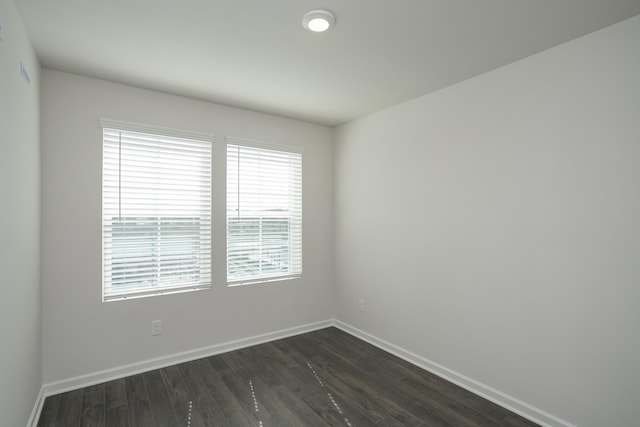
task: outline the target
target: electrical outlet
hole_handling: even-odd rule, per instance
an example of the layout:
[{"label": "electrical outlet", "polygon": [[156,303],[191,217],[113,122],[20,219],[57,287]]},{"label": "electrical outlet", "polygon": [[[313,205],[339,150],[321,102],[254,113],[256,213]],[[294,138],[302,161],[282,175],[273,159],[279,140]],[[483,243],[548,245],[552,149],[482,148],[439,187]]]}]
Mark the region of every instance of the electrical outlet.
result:
[{"label": "electrical outlet", "polygon": [[162,321],[160,320],[155,320],[151,322],[151,335],[159,335],[163,333],[162,325]]},{"label": "electrical outlet", "polygon": [[359,312],[365,312],[365,304],[364,299],[359,299],[357,303],[357,308]]}]

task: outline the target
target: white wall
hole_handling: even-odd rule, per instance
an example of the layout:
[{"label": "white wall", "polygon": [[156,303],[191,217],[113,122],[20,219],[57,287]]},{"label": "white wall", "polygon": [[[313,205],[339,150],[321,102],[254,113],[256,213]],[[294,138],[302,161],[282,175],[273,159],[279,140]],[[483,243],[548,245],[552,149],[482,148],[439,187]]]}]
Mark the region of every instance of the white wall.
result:
[{"label": "white wall", "polygon": [[[342,126],[336,131],[335,166],[337,316],[344,322],[579,426],[637,426],[640,338],[640,16],[445,89]],[[366,313],[356,311],[356,299],[365,298]]]},{"label": "white wall", "polygon": [[[42,152],[43,196],[43,251],[44,382],[49,383],[238,339],[329,319],[333,297],[332,230],[332,129],[299,121],[241,110],[44,69],[42,78],[43,128]],[[213,290],[105,303],[101,302],[101,131],[98,119],[104,117],[172,128],[215,133],[217,141],[214,145],[214,231]],[[304,147],[303,181],[304,251],[303,279],[232,288],[225,287],[225,207],[224,180],[226,135]],[[163,320],[164,335],[151,337],[149,324],[155,319]]]},{"label": "white wall", "polygon": [[[42,343],[40,297],[40,161],[39,153],[40,115],[39,91],[40,67],[18,13],[12,1],[0,1],[0,24],[4,29],[0,43],[0,397],[0,425],[17,426],[26,424],[41,386],[42,368]],[[30,85],[20,75],[21,60],[30,80]]]}]

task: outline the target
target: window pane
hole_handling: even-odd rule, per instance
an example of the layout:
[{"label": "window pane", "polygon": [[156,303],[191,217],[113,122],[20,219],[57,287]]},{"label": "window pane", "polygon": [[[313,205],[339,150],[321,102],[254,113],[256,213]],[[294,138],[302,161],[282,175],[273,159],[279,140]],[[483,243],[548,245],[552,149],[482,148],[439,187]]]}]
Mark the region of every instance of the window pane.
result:
[{"label": "window pane", "polygon": [[280,278],[299,277],[302,272],[302,242],[301,179],[302,157],[300,153],[243,145],[233,138],[228,138],[227,153],[227,282],[233,284],[270,280]]},{"label": "window pane", "polygon": [[211,142],[104,128],[103,136],[103,300],[107,300],[210,287],[211,243]]}]

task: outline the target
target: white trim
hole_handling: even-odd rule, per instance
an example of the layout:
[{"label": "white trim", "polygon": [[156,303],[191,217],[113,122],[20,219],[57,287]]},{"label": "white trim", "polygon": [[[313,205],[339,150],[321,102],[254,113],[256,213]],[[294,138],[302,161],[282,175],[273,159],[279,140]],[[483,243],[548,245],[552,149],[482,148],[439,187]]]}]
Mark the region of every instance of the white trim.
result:
[{"label": "white trim", "polygon": [[215,135],[212,133],[200,132],[164,127],[137,123],[107,118],[100,118],[99,120],[101,128],[106,128],[126,131],[150,134],[157,134],[167,136],[194,140],[207,141],[213,143],[215,142]]},{"label": "white trim", "polygon": [[441,365],[370,334],[338,320],[334,320],[333,325],[339,329],[373,345],[442,378],[519,415],[539,425],[550,427],[577,427],[570,423],[544,411],[463,375]]},{"label": "white trim", "polygon": [[233,280],[231,281],[227,280],[226,286],[231,288],[257,284],[291,280],[298,279],[302,278],[302,274],[296,274],[294,275],[287,275],[271,277],[256,278],[244,279]]},{"label": "white trim", "polygon": [[28,421],[26,425],[28,427],[36,427],[39,421],[39,418],[44,404],[45,398],[44,386],[42,386],[38,394]]},{"label": "white trim", "polygon": [[327,320],[240,339],[187,351],[105,370],[50,383],[43,385],[45,397],[98,384],[109,381],[165,367],[227,352],[301,334],[333,326],[333,321]]},{"label": "white trim", "polygon": [[288,152],[300,154],[304,154],[304,150],[303,147],[280,144],[248,139],[241,138],[232,136],[226,136],[226,143],[228,144],[246,146],[250,147],[263,149],[277,151]]}]

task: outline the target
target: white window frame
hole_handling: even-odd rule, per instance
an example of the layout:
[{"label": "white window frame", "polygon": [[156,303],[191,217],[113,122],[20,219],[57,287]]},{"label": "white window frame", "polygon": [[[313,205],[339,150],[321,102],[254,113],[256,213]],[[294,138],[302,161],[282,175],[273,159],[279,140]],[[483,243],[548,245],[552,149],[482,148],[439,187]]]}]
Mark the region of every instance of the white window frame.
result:
[{"label": "white window frame", "polygon": [[[227,203],[226,210],[227,246],[227,286],[233,286],[301,278],[303,269],[302,218],[302,187],[303,149],[299,147],[263,142],[228,136],[226,140],[227,144]],[[248,229],[244,237],[230,235],[232,227]],[[281,186],[265,185],[270,179],[273,183],[279,179]],[[245,170],[244,184],[240,184],[241,168]],[[233,163],[239,161],[244,155],[244,167]],[[275,189],[280,198],[276,201],[271,194]],[[253,166],[250,173],[245,169],[248,165]],[[278,171],[277,175],[272,173],[274,165]],[[282,178],[287,180],[288,184],[283,184]],[[286,191],[286,196],[282,197],[282,191]]]},{"label": "white window frame", "polygon": [[[105,118],[101,118],[103,163],[102,222],[102,302],[212,288],[212,243],[212,158],[214,135],[153,126]],[[133,260],[132,244],[141,256]],[[178,158],[190,167],[177,168]],[[145,279],[135,280],[129,277],[142,274]],[[143,166],[131,166],[131,160],[138,162]],[[113,255],[121,252],[120,261]],[[117,280],[121,289],[115,289]],[[178,153],[174,164],[174,152]],[[127,269],[133,273],[121,273]],[[134,223],[135,231],[130,228]]]}]

